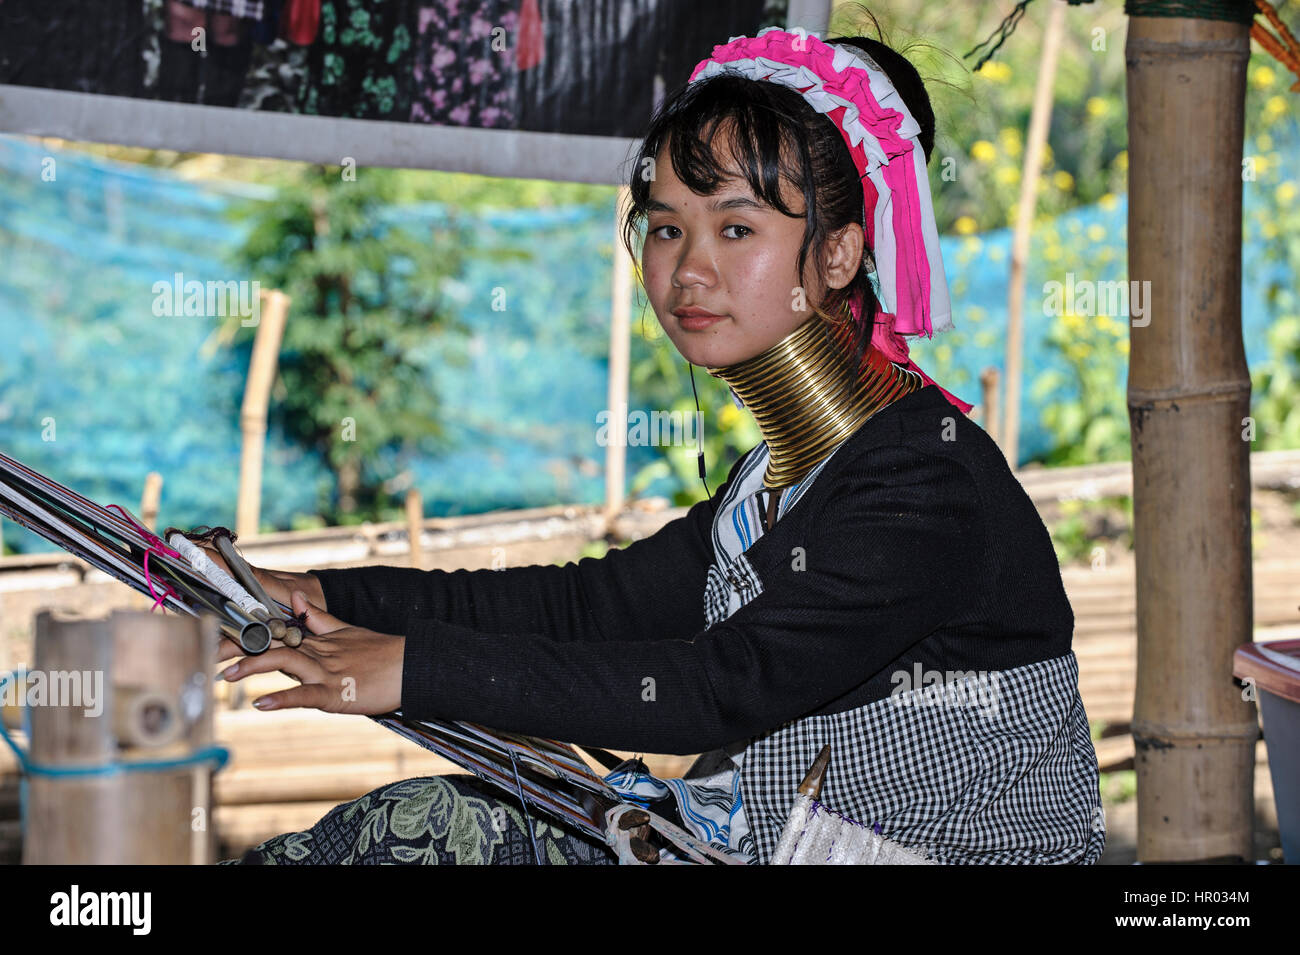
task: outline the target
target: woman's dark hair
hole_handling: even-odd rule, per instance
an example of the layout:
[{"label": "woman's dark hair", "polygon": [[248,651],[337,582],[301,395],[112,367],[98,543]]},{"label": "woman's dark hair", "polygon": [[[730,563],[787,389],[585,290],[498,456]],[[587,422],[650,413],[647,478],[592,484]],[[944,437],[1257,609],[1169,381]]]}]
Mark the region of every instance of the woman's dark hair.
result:
[{"label": "woman's dark hair", "polygon": [[[631,202],[623,221],[622,240],[630,255],[636,258],[635,241],[647,216],[651,177],[647,173],[666,140],[674,172],[687,187],[699,195],[713,195],[723,186],[729,166],[711,148],[715,136],[724,126],[733,131],[731,157],[756,197],[789,217],[797,215],[781,199],[782,178],[804,195],[806,227],[797,262],[801,283],[810,251],[820,274],[823,247],[829,236],[849,224],[863,222],[863,192],[859,175],[840,132],[829,118],[815,110],[798,92],[785,86],[724,73],[678,88],[666,98],[653,117],[635,160],[629,184]],[[920,126],[919,139],[928,162],[935,139],[934,111],[918,71],[906,58],[878,40],[857,36],[827,39],[828,44],[854,47],[868,55],[889,77]],[[834,316],[855,297],[862,301],[862,319],[856,344],[859,359],[865,352],[879,307],[864,264],[846,287],[829,290],[823,301],[813,306],[825,315]]]}]

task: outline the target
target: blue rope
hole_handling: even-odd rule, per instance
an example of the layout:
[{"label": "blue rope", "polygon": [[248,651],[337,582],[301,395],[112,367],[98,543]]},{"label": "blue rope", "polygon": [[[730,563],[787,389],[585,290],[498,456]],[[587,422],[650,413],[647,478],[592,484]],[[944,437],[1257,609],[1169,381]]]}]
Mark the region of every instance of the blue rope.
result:
[{"label": "blue rope", "polygon": [[[229,752],[226,748],[214,745],[197,751],[187,756],[156,760],[137,760],[88,765],[46,765],[31,760],[26,752],[18,746],[0,720],[0,737],[15,754],[25,775],[55,777],[105,776],[134,771],[160,771],[179,768],[211,762],[215,764],[214,771],[218,771],[226,765],[229,759]],[[18,670],[0,674],[0,695],[7,683],[15,676]]]}]

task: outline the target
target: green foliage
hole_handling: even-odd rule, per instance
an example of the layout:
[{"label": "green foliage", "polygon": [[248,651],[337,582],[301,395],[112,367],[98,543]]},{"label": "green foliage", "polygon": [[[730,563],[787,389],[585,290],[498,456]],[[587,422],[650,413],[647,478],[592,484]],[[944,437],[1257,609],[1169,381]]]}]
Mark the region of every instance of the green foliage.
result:
[{"label": "green foliage", "polygon": [[1294,143],[1300,130],[1295,95],[1286,90],[1286,75],[1268,55],[1254,54],[1248,74],[1249,87],[1246,116],[1246,139],[1243,150],[1243,191],[1257,202],[1249,204],[1243,231],[1245,239],[1264,239],[1261,267],[1268,277],[1265,295],[1269,312],[1268,357],[1252,367],[1252,412],[1256,425],[1252,450],[1270,450],[1300,447],[1300,296],[1297,292],[1297,277],[1300,273],[1300,185],[1296,180],[1294,156],[1289,163],[1277,143]]},{"label": "green foliage", "polygon": [[1128,329],[1124,323],[1105,315],[1087,316],[1068,313],[1049,318],[1047,341],[1068,371],[1048,367],[1030,385],[1029,394],[1042,407],[1042,421],[1055,440],[1055,446],[1045,457],[1045,464],[1056,466],[1074,465],[1129,459],[1130,442],[1125,381],[1126,363],[1114,356],[1128,354]]},{"label": "green foliage", "polygon": [[1136,774],[1132,769],[1101,774],[1099,782],[1101,797],[1106,804],[1115,804],[1128,802],[1136,798],[1137,791]]},{"label": "green foliage", "polygon": [[[647,305],[635,326],[632,338],[629,389],[642,406],[668,412],[680,412],[684,420],[696,413],[689,365],[666,337],[658,320]],[[725,382],[696,367],[694,379],[704,423],[701,434],[706,466],[709,493],[714,493],[738,457],[762,439],[751,415],[735,407]],[[662,457],[631,476],[629,494],[639,494],[651,481],[670,476],[676,477],[680,489],[671,495],[674,505],[687,505],[706,498],[698,471],[698,447],[660,447]]]},{"label": "green foliage", "polygon": [[[384,212],[393,206],[401,181],[387,170],[360,170],[355,179],[345,179],[337,168],[304,167],[298,177],[282,185],[273,201],[250,203],[240,211],[252,227],[238,257],[241,267],[265,289],[281,289],[293,299],[281,349],[278,386],[273,393],[275,419],[295,441],[320,453],[339,475],[338,502],[321,507],[342,523],[375,517],[385,502],[381,476],[366,468],[382,451],[397,451],[400,456],[438,448],[443,436],[437,392],[430,384],[437,367],[430,361],[429,337],[462,327],[444,300],[443,287],[461,271],[464,228],[453,219],[427,236],[385,223]],[[242,327],[235,318],[223,331],[238,343],[250,343],[256,329]]]},{"label": "green foliage", "polygon": [[1058,561],[1061,565],[1092,561],[1093,549],[1100,544],[1110,544],[1123,549],[1132,550],[1133,505],[1131,496],[1111,496],[1088,501],[1075,499],[1062,501],[1060,505],[1060,518],[1051,524],[1050,533]]}]

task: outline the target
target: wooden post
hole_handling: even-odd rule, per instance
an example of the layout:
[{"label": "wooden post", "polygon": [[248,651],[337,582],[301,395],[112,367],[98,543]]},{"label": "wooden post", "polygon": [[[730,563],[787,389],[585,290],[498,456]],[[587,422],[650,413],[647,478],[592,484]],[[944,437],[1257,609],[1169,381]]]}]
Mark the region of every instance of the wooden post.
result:
[{"label": "wooden post", "polygon": [[421,538],[424,518],[421,494],[418,489],[412,488],[407,491],[405,498],[405,509],[411,566],[418,569],[424,569],[425,565]]},{"label": "wooden post", "polygon": [[1141,294],[1146,314],[1131,317],[1128,404],[1131,422],[1138,646],[1136,695],[1132,731],[1136,747],[1138,858],[1145,863],[1253,857],[1253,769],[1258,716],[1232,679],[1234,648],[1252,640],[1252,576],[1249,443],[1242,437],[1243,421],[1250,413],[1250,384],[1241,331],[1242,148],[1249,24],[1192,17],[1131,16],[1126,41],[1129,160],[1128,257],[1131,313],[1134,294]]},{"label": "wooden post", "polygon": [[[217,620],[208,614],[201,618],[116,610],[107,620],[69,619],[46,610],[36,616],[35,671],[44,675],[49,694],[30,710],[32,761],[45,766],[102,766],[121,762],[183,758],[212,744],[212,691],[210,665],[218,640]],[[108,774],[61,776],[32,775],[29,779],[24,864],[209,864],[212,860],[210,764],[152,771],[121,771]]]},{"label": "wooden post", "polygon": [[278,365],[278,356],[290,300],[288,296],[277,290],[264,292],[240,417],[242,440],[236,522],[236,534],[247,539],[257,535],[260,525],[260,499],[263,457],[269,396]]},{"label": "wooden post", "polygon": [[999,439],[1000,433],[999,399],[998,388],[1000,375],[997,367],[991,366],[984,369],[981,373],[980,378],[982,393],[981,403],[983,424],[987,432],[995,443],[1001,444]]},{"label": "wooden post", "polygon": [[633,262],[617,238],[626,207],[630,200],[630,189],[625,185],[619,187],[616,205],[610,341],[608,366],[607,405],[610,423],[605,451],[606,476],[604,517],[607,522],[612,521],[622,508],[625,500],[626,430],[630,352],[630,299],[632,291]]},{"label": "wooden post", "polygon": [[1013,236],[1009,290],[1004,421],[997,430],[1002,439],[1000,443],[1012,471],[1018,467],[1018,445],[1023,334],[1022,323],[1025,272],[1035,211],[1043,154],[1051,117],[1054,81],[1066,7],[1066,0],[1052,0],[1044,38],[1025,150],[1016,220]]},{"label": "wooden post", "polygon": [[151,531],[155,531],[160,503],[160,497],[163,480],[161,475],[157,471],[152,471],[147,474],[141,501],[141,521],[144,526]]}]

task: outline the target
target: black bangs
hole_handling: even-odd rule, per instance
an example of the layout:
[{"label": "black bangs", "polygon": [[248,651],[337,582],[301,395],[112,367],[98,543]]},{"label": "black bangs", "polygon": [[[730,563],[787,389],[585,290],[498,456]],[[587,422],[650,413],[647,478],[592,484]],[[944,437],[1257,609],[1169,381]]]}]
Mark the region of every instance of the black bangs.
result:
[{"label": "black bangs", "polygon": [[[624,223],[624,243],[634,255],[635,239],[646,216],[656,158],[666,141],[673,171],[687,188],[699,195],[714,195],[737,173],[746,182],[755,197],[785,215],[805,220],[805,236],[798,265],[801,275],[817,222],[816,194],[812,186],[812,159],[806,142],[807,106],[800,94],[776,84],[760,83],[736,75],[720,74],[681,88],[665,100],[653,119],[641,145],[629,183],[631,205]],[[802,209],[790,206],[782,197],[782,180],[803,196]]]},{"label": "black bangs", "polygon": [[[649,137],[642,158],[655,157],[666,138],[674,171],[685,186],[700,195],[714,194],[724,183],[729,168],[740,173],[756,197],[786,215],[797,215],[781,199],[781,177],[800,190],[808,175],[806,156],[800,155],[798,164],[789,164],[790,152],[799,145],[800,120],[783,108],[782,88],[769,84],[760,85],[742,77],[723,75],[710,78],[690,87],[674,112],[662,118],[651,153]],[[730,155],[718,155],[725,147],[724,130],[731,133]],[[650,181],[643,182],[647,199]]]}]

